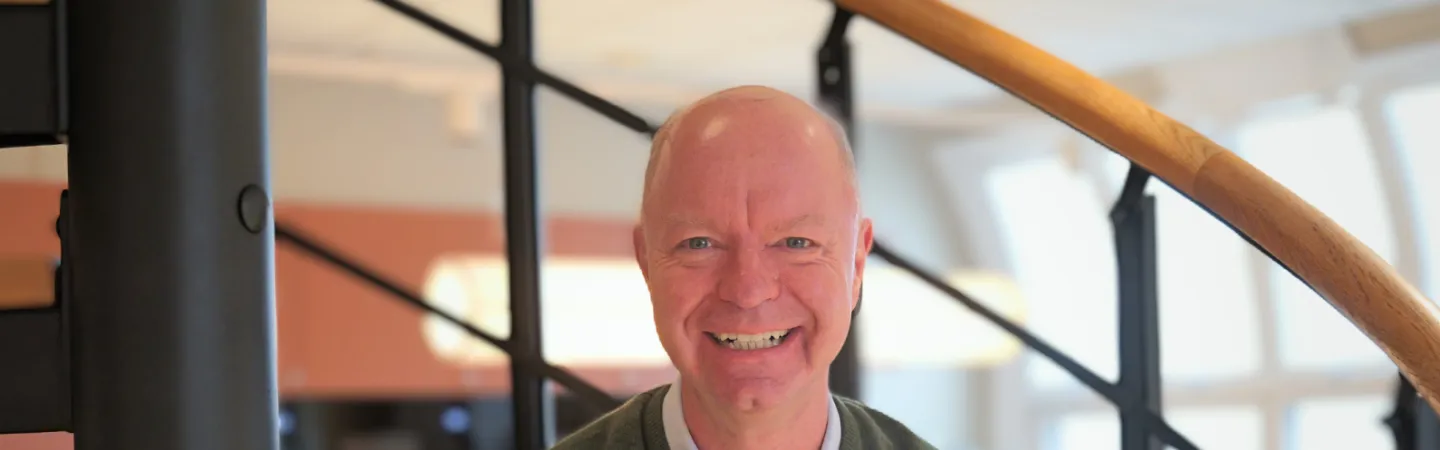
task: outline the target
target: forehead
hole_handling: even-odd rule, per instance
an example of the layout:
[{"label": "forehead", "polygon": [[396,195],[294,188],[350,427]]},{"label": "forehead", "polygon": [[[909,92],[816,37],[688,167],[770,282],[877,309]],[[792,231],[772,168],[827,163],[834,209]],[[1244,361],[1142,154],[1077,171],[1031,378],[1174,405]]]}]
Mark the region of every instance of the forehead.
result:
[{"label": "forehead", "polygon": [[659,148],[647,198],[647,217],[655,213],[673,223],[675,217],[693,217],[708,221],[720,216],[735,218],[745,217],[749,221],[765,220],[786,221],[795,217],[844,215],[854,204],[854,189],[849,177],[849,168],[841,153],[845,151],[828,121],[817,113],[790,105],[755,102],[742,102],[705,109],[698,108],[676,121],[667,142]]}]

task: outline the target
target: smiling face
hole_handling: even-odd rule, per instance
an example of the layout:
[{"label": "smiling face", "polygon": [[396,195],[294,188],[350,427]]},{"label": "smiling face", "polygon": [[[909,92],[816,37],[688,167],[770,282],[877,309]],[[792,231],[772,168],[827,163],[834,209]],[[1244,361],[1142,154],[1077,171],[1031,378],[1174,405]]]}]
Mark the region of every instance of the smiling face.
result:
[{"label": "smiling face", "polygon": [[870,223],[860,215],[851,166],[842,152],[848,151],[826,119],[797,98],[763,88],[741,88],[717,94],[678,114],[657,137],[641,219],[635,238],[637,260],[651,291],[656,327],[663,345],[688,386],[693,386],[708,400],[746,411],[781,405],[808,388],[824,388],[829,367],[846,338],[871,240]]}]

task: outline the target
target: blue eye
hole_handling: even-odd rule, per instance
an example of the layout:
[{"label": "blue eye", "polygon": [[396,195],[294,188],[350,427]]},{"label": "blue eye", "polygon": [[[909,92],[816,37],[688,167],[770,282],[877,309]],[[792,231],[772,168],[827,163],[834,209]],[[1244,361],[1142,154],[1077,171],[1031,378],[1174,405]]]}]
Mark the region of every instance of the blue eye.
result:
[{"label": "blue eye", "polygon": [[813,241],[803,238],[794,237],[790,237],[785,239],[785,244],[787,248],[794,249],[803,249],[812,246]]},{"label": "blue eye", "polygon": [[701,237],[686,239],[684,243],[685,248],[693,250],[705,249],[711,247],[711,242],[709,238]]}]

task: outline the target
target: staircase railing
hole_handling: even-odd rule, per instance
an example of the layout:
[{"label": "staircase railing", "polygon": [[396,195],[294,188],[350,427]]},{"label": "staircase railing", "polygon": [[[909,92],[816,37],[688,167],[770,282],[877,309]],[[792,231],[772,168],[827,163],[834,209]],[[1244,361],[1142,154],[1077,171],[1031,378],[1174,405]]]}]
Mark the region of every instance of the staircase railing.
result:
[{"label": "staircase railing", "polygon": [[1440,391],[1440,310],[1378,255],[1320,211],[1234,153],[1113,86],[997,28],[935,0],[837,0],[837,4],[868,17],[1021,98],[1147,170],[1207,210],[1304,281],[1384,350],[1434,407]]}]

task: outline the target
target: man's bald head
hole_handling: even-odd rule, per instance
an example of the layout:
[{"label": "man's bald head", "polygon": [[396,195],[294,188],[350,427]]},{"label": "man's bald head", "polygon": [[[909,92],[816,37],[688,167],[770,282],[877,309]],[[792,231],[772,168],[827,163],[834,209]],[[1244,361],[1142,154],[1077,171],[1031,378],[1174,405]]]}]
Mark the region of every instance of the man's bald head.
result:
[{"label": "man's bald head", "polygon": [[[774,425],[794,418],[803,408],[817,413],[814,423],[823,428],[828,397],[828,368],[846,339],[873,237],[871,222],[861,214],[852,158],[842,129],[832,120],[802,100],[773,89],[749,86],[720,91],[677,112],[658,132],[652,148],[640,221],[634,232],[635,255],[650,292],[658,336],[683,378],[684,403],[700,408],[685,419],[701,447],[735,447],[718,427],[750,420]],[[795,448],[792,441],[764,447]]]},{"label": "man's bald head", "polygon": [[656,170],[664,155],[675,147],[682,147],[713,138],[725,129],[732,118],[745,117],[766,123],[771,127],[790,130],[796,133],[812,134],[813,144],[832,148],[844,169],[845,181],[858,191],[853,153],[845,130],[838,122],[803,100],[782,91],[762,86],[742,86],[717,92],[701,99],[672,114],[658,130],[653,139],[643,184],[644,198],[648,200]]}]

